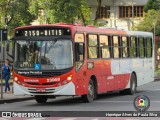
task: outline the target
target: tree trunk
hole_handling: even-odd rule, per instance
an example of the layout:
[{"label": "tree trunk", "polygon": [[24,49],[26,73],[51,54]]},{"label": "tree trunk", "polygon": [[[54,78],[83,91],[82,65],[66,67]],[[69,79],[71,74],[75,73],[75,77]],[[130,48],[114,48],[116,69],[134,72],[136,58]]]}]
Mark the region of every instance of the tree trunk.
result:
[{"label": "tree trunk", "polygon": [[97,0],[97,4],[98,3],[96,12],[95,21],[98,19],[101,7],[102,0]]}]

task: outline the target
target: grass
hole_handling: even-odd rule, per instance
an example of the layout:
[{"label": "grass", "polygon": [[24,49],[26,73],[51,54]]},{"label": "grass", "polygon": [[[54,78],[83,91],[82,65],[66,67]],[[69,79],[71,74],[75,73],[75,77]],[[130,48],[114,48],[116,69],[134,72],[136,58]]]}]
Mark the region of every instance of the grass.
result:
[{"label": "grass", "polygon": [[154,72],[158,74],[160,73],[160,69],[159,69]]}]

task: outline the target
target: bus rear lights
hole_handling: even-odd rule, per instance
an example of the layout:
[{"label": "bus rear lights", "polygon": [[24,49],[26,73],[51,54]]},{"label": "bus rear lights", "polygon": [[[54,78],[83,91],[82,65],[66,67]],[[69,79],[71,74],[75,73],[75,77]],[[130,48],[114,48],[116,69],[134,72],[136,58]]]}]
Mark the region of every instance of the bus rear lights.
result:
[{"label": "bus rear lights", "polygon": [[16,77],[14,77],[14,81],[17,81],[19,79]]}]

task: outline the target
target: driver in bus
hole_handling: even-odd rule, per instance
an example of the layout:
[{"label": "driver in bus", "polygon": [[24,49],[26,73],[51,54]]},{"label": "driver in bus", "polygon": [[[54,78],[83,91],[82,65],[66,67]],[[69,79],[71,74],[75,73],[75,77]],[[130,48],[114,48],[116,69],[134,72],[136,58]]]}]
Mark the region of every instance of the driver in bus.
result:
[{"label": "driver in bus", "polygon": [[29,47],[29,61],[34,63],[38,63],[38,59],[39,49],[36,43],[37,42],[32,42],[30,46]]}]

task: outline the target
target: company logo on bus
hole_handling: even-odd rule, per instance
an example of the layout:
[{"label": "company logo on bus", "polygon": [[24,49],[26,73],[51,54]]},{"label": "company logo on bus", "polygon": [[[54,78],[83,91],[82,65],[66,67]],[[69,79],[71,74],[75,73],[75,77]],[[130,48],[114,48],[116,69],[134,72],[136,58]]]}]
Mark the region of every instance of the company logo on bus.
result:
[{"label": "company logo on bus", "polygon": [[32,79],[24,79],[24,82],[28,82],[37,83],[39,82],[39,80],[35,79],[36,80]]}]

